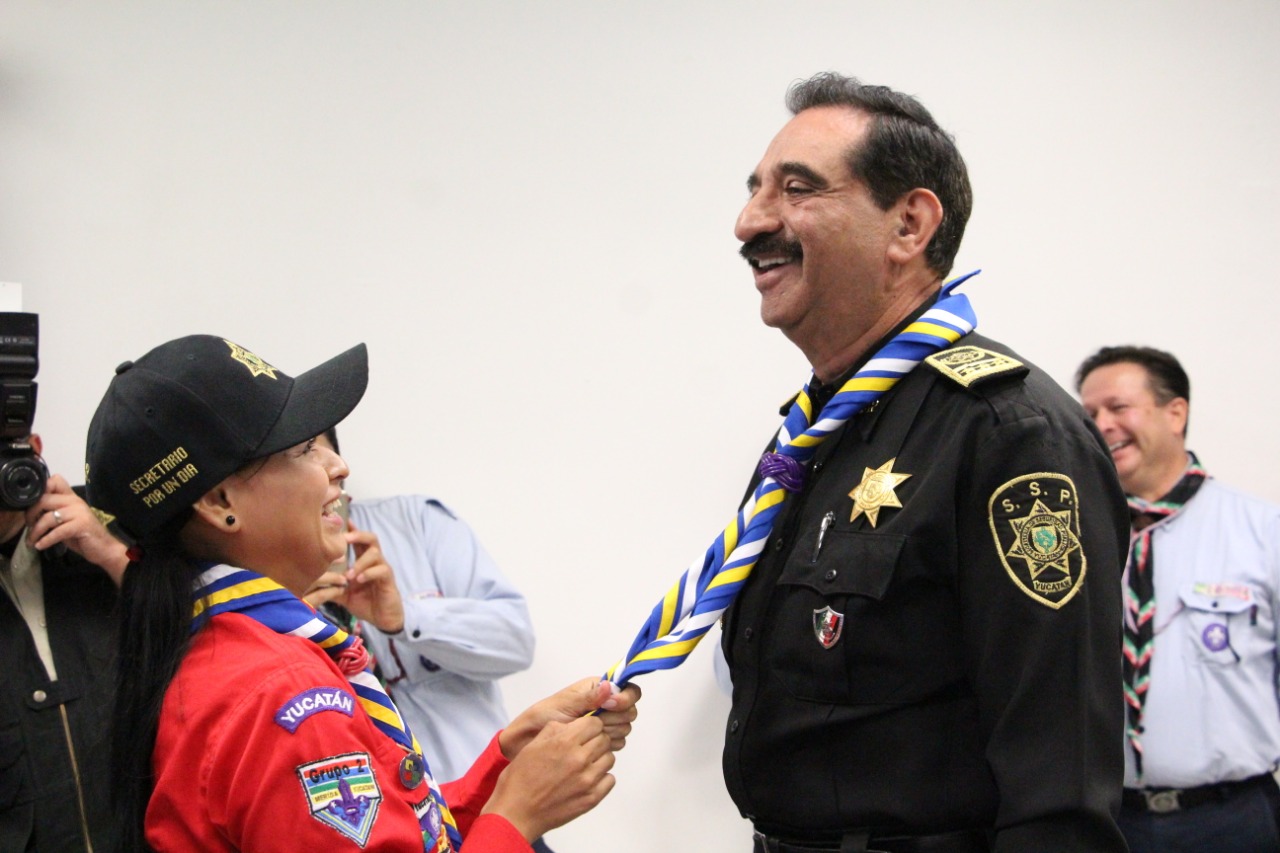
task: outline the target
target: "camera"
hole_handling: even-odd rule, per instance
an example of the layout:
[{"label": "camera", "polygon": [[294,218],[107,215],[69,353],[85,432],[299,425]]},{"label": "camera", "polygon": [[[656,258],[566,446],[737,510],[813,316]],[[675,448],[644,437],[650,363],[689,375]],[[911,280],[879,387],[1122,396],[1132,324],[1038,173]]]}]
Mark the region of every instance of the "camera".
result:
[{"label": "camera", "polygon": [[35,504],[43,494],[48,480],[48,469],[29,441],[36,407],[37,383],[33,380],[38,370],[38,315],[30,313],[0,312],[0,510],[23,510]]}]

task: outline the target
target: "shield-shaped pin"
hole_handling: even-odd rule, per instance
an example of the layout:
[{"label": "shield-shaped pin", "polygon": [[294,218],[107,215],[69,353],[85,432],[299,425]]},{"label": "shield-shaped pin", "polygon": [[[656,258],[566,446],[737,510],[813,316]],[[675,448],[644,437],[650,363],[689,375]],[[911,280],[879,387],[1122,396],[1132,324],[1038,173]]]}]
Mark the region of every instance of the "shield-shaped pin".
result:
[{"label": "shield-shaped pin", "polygon": [[1052,554],[1058,549],[1059,539],[1055,526],[1045,525],[1034,527],[1031,532],[1031,539],[1036,549],[1043,554]]},{"label": "shield-shaped pin", "polygon": [[813,613],[813,629],[818,642],[826,649],[832,648],[840,638],[844,621],[844,615],[827,606],[819,610],[815,609]]}]

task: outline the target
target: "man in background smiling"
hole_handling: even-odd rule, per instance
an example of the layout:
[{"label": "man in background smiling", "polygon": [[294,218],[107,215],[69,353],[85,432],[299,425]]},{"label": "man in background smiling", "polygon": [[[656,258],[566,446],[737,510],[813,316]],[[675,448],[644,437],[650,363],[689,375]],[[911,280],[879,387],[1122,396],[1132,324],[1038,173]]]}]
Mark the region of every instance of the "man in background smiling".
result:
[{"label": "man in background smiling", "polygon": [[1082,363],[1076,378],[1083,405],[1104,435],[1131,508],[1132,544],[1124,589],[1126,594],[1124,667],[1127,709],[1125,789],[1120,824],[1133,853],[1169,853],[1229,849],[1236,853],[1280,850],[1280,792],[1272,775],[1280,758],[1280,700],[1277,695],[1277,594],[1280,590],[1280,508],[1244,495],[1212,479],[1186,444],[1190,392],[1188,376],[1172,354],[1147,347],[1105,347]]}]

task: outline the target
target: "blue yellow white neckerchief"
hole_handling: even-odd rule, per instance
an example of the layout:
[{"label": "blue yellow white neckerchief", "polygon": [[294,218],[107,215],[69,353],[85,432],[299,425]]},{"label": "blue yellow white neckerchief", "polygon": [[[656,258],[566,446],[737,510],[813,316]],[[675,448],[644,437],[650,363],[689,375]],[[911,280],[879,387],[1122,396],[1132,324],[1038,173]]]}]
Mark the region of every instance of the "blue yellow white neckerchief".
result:
[{"label": "blue yellow white neckerchief", "polygon": [[[356,642],[354,637],[317,614],[314,609],[275,581],[251,571],[221,564],[207,566],[195,583],[192,633],[196,632],[209,618],[224,613],[238,613],[249,617],[279,634],[287,634],[314,642],[335,659]],[[404,749],[422,755],[420,746],[388,694],[371,671],[365,670],[347,676],[359,702],[377,728]],[[425,852],[446,853],[461,848],[462,839],[441,792],[423,758],[424,778],[442,819],[436,832],[429,833],[425,814],[420,817]]]},{"label": "blue yellow white neckerchief", "polygon": [[640,674],[679,666],[726,609],[749,577],[772,530],[773,524],[788,493],[803,488],[804,468],[822,442],[854,416],[871,405],[928,356],[951,345],[974,329],[978,321],[966,296],[952,292],[975,271],[945,284],[935,305],[901,331],[860,368],[825,405],[815,420],[810,392],[811,380],[797,396],[777,436],[774,450],[761,461],[762,479],[734,518],[703,555],[699,556],[652,611],[624,658],[607,671],[605,677],[621,687]]}]

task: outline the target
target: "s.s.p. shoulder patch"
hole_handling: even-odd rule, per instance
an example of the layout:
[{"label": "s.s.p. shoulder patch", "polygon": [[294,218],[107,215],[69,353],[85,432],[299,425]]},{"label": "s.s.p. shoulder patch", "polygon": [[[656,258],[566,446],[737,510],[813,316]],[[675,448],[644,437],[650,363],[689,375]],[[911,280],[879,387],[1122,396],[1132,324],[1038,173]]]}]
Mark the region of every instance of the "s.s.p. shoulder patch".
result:
[{"label": "s.s.p. shoulder patch", "polygon": [[1009,356],[972,345],[965,345],[947,349],[926,357],[925,362],[946,377],[967,388],[976,387],[997,378],[1010,379],[1026,375],[1030,370],[1025,364]]},{"label": "s.s.p. shoulder patch", "polygon": [[1009,576],[1020,590],[1037,602],[1056,610],[1064,606],[1079,590],[1086,574],[1086,560],[1079,537],[1080,531],[1078,493],[1071,479],[1059,473],[1039,472],[1014,478],[996,489],[989,500],[989,519],[997,553]]}]

